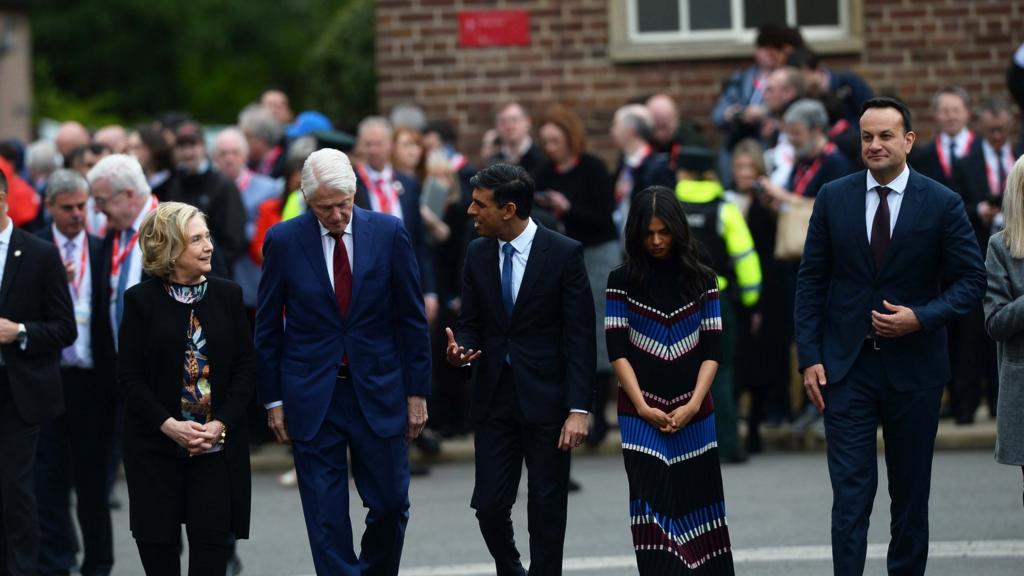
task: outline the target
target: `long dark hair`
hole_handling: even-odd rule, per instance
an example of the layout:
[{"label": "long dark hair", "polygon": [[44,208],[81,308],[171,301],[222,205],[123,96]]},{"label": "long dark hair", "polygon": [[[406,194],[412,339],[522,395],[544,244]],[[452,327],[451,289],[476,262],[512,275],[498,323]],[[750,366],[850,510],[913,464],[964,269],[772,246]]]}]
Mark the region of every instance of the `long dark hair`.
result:
[{"label": "long dark hair", "polygon": [[663,222],[673,238],[672,246],[668,259],[678,271],[678,288],[687,301],[701,300],[715,274],[701,259],[699,244],[692,234],[682,207],[672,191],[662,186],[652,186],[643,190],[632,199],[625,229],[625,244],[626,258],[623,265],[629,286],[643,290],[651,280],[652,257],[646,252],[645,243],[651,219],[656,216]]}]

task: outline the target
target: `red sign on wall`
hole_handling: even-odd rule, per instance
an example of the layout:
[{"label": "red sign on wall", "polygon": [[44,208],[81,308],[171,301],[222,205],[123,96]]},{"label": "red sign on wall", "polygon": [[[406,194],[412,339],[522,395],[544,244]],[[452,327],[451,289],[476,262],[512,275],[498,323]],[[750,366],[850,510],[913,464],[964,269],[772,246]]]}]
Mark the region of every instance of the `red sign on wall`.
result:
[{"label": "red sign on wall", "polygon": [[521,46],[530,44],[529,13],[524,10],[491,10],[489,11],[462,11],[458,13],[459,23],[459,46],[464,47]]}]

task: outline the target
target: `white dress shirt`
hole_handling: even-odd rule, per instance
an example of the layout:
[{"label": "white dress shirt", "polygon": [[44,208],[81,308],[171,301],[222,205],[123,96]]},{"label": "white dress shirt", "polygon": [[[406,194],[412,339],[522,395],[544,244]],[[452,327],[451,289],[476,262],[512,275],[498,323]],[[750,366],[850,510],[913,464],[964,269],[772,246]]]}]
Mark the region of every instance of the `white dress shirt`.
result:
[{"label": "white dress shirt", "polygon": [[[142,276],[142,252],[138,241],[136,241],[129,255],[121,265],[130,267],[127,272],[128,276],[125,291],[140,283]],[[112,326],[119,327],[116,315],[118,276],[111,275],[111,295],[110,314]],[[146,216],[156,206],[152,199],[147,201],[146,207],[140,211],[132,225],[133,234],[138,232]],[[120,240],[124,242],[124,235],[127,231],[122,231]],[[115,337],[115,349],[118,341]],[[115,242],[120,238],[115,235]]]},{"label": "white dress shirt", "polygon": [[1009,142],[1005,143],[1001,149],[997,150],[990,145],[988,141],[983,140],[982,145],[985,160],[987,168],[987,176],[989,181],[989,185],[994,194],[1000,195],[1004,193],[1004,190],[997,190],[999,183],[999,163],[1003,164],[1004,174],[1008,176],[1016,159],[1013,153]]},{"label": "white dress shirt", "polygon": [[[969,129],[963,128],[956,136],[952,138],[957,159],[964,157],[968,153],[969,145],[972,135]],[[948,151],[949,149],[951,137],[942,131],[939,137],[943,152]]]},{"label": "white dress shirt", "polygon": [[[9,249],[14,227],[13,223],[8,217],[7,225],[0,233],[0,286],[2,282],[6,265]],[[24,350],[27,344],[22,344],[21,349]],[[0,365],[3,364],[2,356],[0,356]]]},{"label": "white dress shirt", "polygon": [[399,191],[396,187],[397,181],[395,180],[393,170],[391,166],[387,166],[379,172],[373,169],[369,164],[365,164],[364,168],[371,181],[367,183],[368,189],[368,194],[372,210],[376,212],[382,212],[381,207],[375,192],[375,187],[379,182],[382,189],[385,193],[390,195],[391,205],[391,209],[388,213],[400,219],[403,219],[403,212],[399,195]]},{"label": "white dress shirt", "polygon": [[[890,214],[889,231],[891,236],[895,226],[904,196],[904,192],[907,185],[910,173],[909,167],[905,165],[902,173],[890,182],[884,185],[891,190],[886,198]],[[871,242],[873,219],[880,203],[880,197],[877,192],[876,188],[882,185],[877,182],[869,169],[866,178],[866,187],[867,193],[865,198],[866,206],[865,216],[868,242]]]},{"label": "white dress shirt", "polygon": [[[65,245],[70,241],[74,247],[71,253],[71,260],[74,264],[76,279],[81,278],[77,291],[73,287],[72,281],[68,283],[77,327],[78,337],[73,345],[76,357],[75,361],[69,364],[62,358],[61,365],[89,369],[93,367],[93,362],[91,346],[91,319],[92,309],[91,260],[88,256],[88,244],[86,232],[82,231],[73,239],[68,239],[54,226],[52,226],[53,236],[63,259],[66,255]],[[82,267],[83,250],[85,250],[85,261]]]}]

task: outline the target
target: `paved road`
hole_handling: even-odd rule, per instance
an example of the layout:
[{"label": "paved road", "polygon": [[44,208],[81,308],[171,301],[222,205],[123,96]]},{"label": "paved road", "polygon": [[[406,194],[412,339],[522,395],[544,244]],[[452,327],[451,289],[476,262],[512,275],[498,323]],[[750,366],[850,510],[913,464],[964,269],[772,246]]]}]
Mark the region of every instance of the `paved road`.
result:
[{"label": "paved road", "polygon": [[[831,574],[828,548],[830,493],[823,454],[775,454],[761,456],[747,465],[725,468],[725,488],[738,574],[804,576]],[[974,574],[987,576],[1020,575],[1024,564],[1024,512],[1021,501],[1021,470],[996,464],[987,452],[946,452],[936,455],[931,506],[932,555],[928,572],[930,576]],[[494,574],[468,503],[472,489],[472,464],[458,463],[436,467],[430,477],[414,480],[412,516],[407,536],[402,575],[410,576],[470,576]],[[620,458],[603,456],[576,459],[573,475],[584,484],[584,491],[570,498],[565,570],[567,575],[596,576],[635,574],[629,537],[625,480]],[[278,487],[272,474],[255,476],[252,539],[239,543],[246,576],[302,576],[314,574],[297,492]],[[888,498],[883,475],[870,530],[869,574],[883,574],[888,521]],[[126,576],[143,574],[127,526],[127,512],[115,513],[117,560],[115,574]],[[525,505],[520,505],[514,514],[521,550],[526,544]],[[363,518],[357,497],[353,500],[353,514]],[[525,480],[520,495],[525,500]]]}]

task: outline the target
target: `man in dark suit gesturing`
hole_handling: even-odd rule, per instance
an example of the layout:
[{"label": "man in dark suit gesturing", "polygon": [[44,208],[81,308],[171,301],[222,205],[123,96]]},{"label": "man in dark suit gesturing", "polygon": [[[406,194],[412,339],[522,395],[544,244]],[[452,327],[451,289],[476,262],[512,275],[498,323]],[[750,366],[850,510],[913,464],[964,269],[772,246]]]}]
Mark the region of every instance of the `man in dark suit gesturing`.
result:
[{"label": "man in dark suit gesturing", "polygon": [[15,227],[7,214],[7,179],[0,173],[0,499],[2,510],[0,536],[0,572],[14,576],[35,576],[38,572],[39,531],[33,472],[41,422],[60,413],[64,406],[61,390],[60,363],[61,350],[75,341],[77,333],[64,265],[55,246]]},{"label": "man in dark suit gesturing", "polygon": [[595,354],[594,308],[580,243],[539,226],[530,217],[534,188],[533,181],[522,167],[497,163],[472,177],[473,195],[469,211],[480,237],[469,244],[464,271],[461,314],[456,332],[448,331],[447,361],[455,365],[475,364],[477,381],[472,410],[475,429],[476,479],[472,501],[486,545],[495,560],[498,576],[525,575],[515,543],[510,513],[517,494],[523,460],[527,461],[531,575],[560,575],[566,522],[570,451],[581,444],[587,434],[587,410],[592,403]]},{"label": "man in dark suit gesturing", "polygon": [[889,574],[924,575],[928,549],[928,505],[932,458],[942,387],[950,378],[945,325],[969,311],[983,297],[985,273],[978,246],[959,195],[910,169],[905,162],[915,139],[906,105],[891,98],[877,98],[865,102],[860,122],[863,161],[868,169],[826,184],[816,197],[797,283],[795,321],[799,359],[807,395],[824,415],[829,471],[833,489],[832,538],[834,572],[838,575],[863,574],[869,521],[877,484],[875,434],[880,422],[883,428],[892,515],[888,565]]}]

